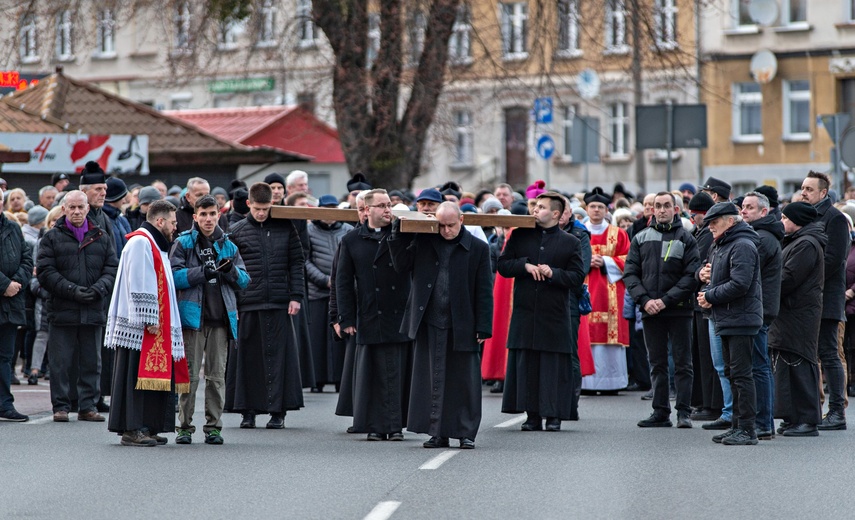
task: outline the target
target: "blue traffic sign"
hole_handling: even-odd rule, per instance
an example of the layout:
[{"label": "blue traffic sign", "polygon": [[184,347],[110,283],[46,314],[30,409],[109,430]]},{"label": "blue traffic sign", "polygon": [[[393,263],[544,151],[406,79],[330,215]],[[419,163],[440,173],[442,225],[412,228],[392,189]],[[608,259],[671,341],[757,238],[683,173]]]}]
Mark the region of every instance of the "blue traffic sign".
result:
[{"label": "blue traffic sign", "polygon": [[548,124],[553,122],[553,99],[550,97],[545,97],[541,98],[536,98],[534,104],[534,114],[536,123],[541,124]]},{"label": "blue traffic sign", "polygon": [[552,137],[548,135],[543,135],[538,139],[536,147],[538,155],[542,158],[547,160],[554,154],[555,148],[555,143]]}]

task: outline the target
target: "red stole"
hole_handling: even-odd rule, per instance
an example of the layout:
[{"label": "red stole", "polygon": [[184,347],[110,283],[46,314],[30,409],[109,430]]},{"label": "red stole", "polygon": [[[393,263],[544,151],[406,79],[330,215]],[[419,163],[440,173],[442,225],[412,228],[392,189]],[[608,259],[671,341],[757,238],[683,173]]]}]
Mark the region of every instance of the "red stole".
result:
[{"label": "red stole", "polygon": [[160,251],[153,240],[144,231],[136,231],[127,235],[128,238],[135,236],[143,236],[148,240],[152,248],[154,268],[157,281],[157,297],[160,320],[158,332],[154,334],[150,334],[146,326],[144,330],[137,381],[135,389],[140,390],[171,391],[173,366],[175,374],[175,392],[180,393],[190,393],[189,370],[186,356],[178,361],[172,362],[172,350],[171,327],[172,323],[166,273]]}]

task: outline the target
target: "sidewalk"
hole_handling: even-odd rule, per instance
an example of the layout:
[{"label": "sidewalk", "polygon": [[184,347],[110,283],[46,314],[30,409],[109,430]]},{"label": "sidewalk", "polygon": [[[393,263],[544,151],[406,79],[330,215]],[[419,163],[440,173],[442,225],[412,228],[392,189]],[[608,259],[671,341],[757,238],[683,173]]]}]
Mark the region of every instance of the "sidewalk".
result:
[{"label": "sidewalk", "polygon": [[15,374],[21,382],[21,385],[11,385],[11,391],[14,397],[14,405],[17,411],[26,415],[39,415],[50,414],[52,411],[49,382],[39,378],[39,385],[28,385],[26,376],[21,376],[21,366],[19,364],[15,366]]}]

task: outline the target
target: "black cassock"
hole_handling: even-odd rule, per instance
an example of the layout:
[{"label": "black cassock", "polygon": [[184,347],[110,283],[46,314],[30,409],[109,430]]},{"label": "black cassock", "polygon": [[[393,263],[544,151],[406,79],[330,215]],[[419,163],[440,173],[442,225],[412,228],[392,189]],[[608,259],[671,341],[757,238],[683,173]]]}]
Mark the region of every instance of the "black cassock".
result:
[{"label": "black cassock", "polygon": [[111,408],[108,420],[108,430],[120,434],[128,431],[148,429],[151,435],[175,431],[174,371],[173,375],[173,391],[135,390],[141,355],[140,351],[124,348],[116,348],[113,352],[114,362],[112,374],[112,389]]}]

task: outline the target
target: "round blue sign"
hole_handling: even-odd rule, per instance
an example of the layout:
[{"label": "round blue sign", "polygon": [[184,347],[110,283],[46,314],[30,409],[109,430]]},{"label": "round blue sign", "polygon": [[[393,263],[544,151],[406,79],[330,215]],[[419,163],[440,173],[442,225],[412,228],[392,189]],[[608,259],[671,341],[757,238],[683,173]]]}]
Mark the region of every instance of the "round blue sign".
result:
[{"label": "round blue sign", "polygon": [[555,143],[552,137],[548,135],[543,135],[538,139],[536,147],[539,156],[544,159],[548,159],[554,154],[555,148]]}]

